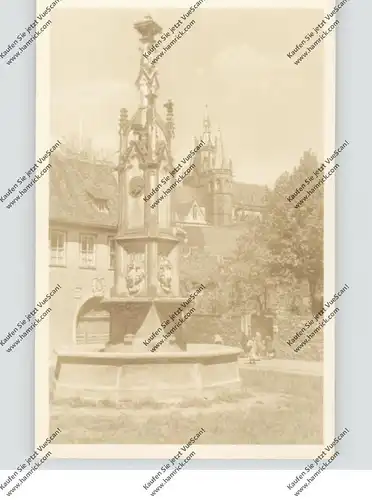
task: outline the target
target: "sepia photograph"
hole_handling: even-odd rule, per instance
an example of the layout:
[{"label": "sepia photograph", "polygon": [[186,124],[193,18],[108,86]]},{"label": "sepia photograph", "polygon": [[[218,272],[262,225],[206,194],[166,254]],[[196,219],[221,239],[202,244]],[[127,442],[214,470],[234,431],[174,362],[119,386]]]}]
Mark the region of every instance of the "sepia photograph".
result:
[{"label": "sepia photograph", "polygon": [[49,14],[52,23],[37,41],[37,133],[36,156],[46,173],[36,187],[36,299],[38,310],[50,309],[36,327],[36,438],[39,442],[56,432],[51,448],[56,458],[170,458],[178,447],[183,458],[194,449],[196,458],[313,458],[334,438],[334,329],[338,298],[349,288],[334,289],[334,181],[338,155],[349,143],[334,144],[334,54],[332,2],[324,2],[324,8],[281,8],[279,1],[263,8],[253,2],[234,7],[217,8],[206,0],[193,3],[160,8],[106,7],[57,7]]}]

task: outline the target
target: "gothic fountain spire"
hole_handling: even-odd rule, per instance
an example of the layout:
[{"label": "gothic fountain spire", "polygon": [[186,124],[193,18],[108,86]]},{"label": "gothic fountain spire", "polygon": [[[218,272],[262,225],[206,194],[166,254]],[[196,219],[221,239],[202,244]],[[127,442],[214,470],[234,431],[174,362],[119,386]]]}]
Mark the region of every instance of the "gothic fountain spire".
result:
[{"label": "gothic fountain spire", "polygon": [[155,37],[162,32],[162,28],[148,15],[144,20],[137,23],[134,26],[141,36],[140,41],[141,45],[140,50],[141,53],[139,73],[136,81],[136,85],[140,93],[139,118],[140,125],[142,126],[142,135],[145,135],[141,139],[146,142],[147,156],[147,162],[151,163],[155,162],[156,145],[157,138],[156,131],[156,100],[159,87],[156,65],[152,65],[148,55],[155,41]]},{"label": "gothic fountain spire", "polygon": [[[123,108],[120,113],[119,125],[120,143],[120,159],[118,169],[119,207],[119,220],[117,233],[115,237],[115,261],[114,284],[111,295],[106,301],[106,306],[111,315],[110,343],[130,345],[134,351],[148,351],[148,345],[142,341],[154,330],[160,329],[163,316],[170,312],[185,299],[180,296],[178,275],[179,261],[179,235],[174,233],[172,223],[171,203],[172,193],[162,194],[171,182],[169,173],[172,169],[171,143],[174,134],[173,111],[173,103],[169,100],[165,105],[165,119],[156,110],[157,95],[159,88],[156,66],[151,63],[155,38],[163,30],[149,15],[133,26],[140,35],[141,52],[138,76],[135,83],[139,93],[139,103],[133,116],[129,119],[127,109]],[[132,332],[125,331],[120,319],[135,309],[136,325]],[[180,349],[184,345],[179,331],[177,336],[168,336],[165,348]],[[161,194],[161,203],[156,203]]]},{"label": "gothic fountain spire", "polygon": [[[159,88],[159,83],[157,77],[157,72],[156,65],[151,64],[151,59],[148,54],[150,53],[152,47],[155,42],[155,36],[159,35],[162,31],[162,29],[150,16],[146,16],[144,20],[139,22],[134,25],[135,29],[139,32],[141,36],[140,41],[141,45],[139,49],[141,53],[139,74],[136,81],[136,85],[140,92],[140,105],[144,108],[155,104],[156,93]],[[153,102],[149,102],[148,97],[153,96]]]}]

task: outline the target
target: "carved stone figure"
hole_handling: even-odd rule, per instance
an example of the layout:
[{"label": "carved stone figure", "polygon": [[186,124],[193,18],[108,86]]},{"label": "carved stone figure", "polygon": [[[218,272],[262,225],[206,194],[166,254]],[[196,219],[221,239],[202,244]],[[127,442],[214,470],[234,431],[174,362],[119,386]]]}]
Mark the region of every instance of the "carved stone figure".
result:
[{"label": "carved stone figure", "polygon": [[127,269],[126,281],[128,292],[132,295],[138,294],[141,288],[142,283],[145,278],[145,273],[143,267],[143,263],[137,258],[133,254],[130,264],[128,264]]},{"label": "carved stone figure", "polygon": [[102,296],[104,295],[105,287],[105,282],[104,278],[100,277],[93,278],[92,283],[92,294],[95,296]]},{"label": "carved stone figure", "polygon": [[172,266],[168,258],[164,257],[160,257],[160,262],[158,274],[158,280],[160,285],[164,292],[168,294],[171,292],[172,278]]}]

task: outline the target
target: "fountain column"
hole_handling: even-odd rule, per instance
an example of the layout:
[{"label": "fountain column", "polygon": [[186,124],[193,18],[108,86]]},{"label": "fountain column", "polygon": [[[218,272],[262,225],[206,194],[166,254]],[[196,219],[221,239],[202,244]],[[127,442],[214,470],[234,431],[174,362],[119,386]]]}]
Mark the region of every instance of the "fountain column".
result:
[{"label": "fountain column", "polygon": [[[171,204],[172,194],[167,195],[155,206],[151,206],[172,182],[173,177],[168,174],[172,169],[171,143],[174,136],[173,105],[169,100],[165,106],[167,113],[164,120],[156,110],[157,96],[159,85],[156,66],[151,65],[146,55],[163,29],[148,16],[144,20],[135,24],[135,28],[140,35],[141,48],[140,67],[136,83],[139,94],[139,105],[134,115],[129,120],[127,109],[121,109],[119,123],[119,163],[117,168],[119,189],[119,217],[117,234],[115,238],[116,252],[116,263],[114,273],[114,286],[109,297],[104,300],[104,305],[110,312],[111,320],[109,350],[130,344],[135,351],[151,350],[143,343],[152,333],[160,328],[159,340],[172,324],[164,325],[169,318],[186,298],[180,297],[179,282],[179,239],[172,224]],[[182,327],[176,333],[171,335],[158,350],[175,350],[185,349],[185,344],[182,339]]]}]

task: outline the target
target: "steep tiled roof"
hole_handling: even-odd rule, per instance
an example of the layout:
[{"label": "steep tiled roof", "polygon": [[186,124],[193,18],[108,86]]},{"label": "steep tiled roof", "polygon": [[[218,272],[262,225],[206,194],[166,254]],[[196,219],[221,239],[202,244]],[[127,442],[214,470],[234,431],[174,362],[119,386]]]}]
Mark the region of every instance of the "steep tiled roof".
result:
[{"label": "steep tiled roof", "polygon": [[[95,164],[86,160],[82,160],[76,157],[63,157],[55,155],[52,159],[53,168],[50,169],[50,215],[51,221],[108,227],[116,228],[118,219],[118,187],[113,166],[108,164]],[[266,187],[262,186],[239,183],[233,183],[233,205],[248,205],[252,207],[262,207],[265,203]],[[173,209],[182,217],[188,212],[194,199],[201,206],[205,206],[205,190],[200,187],[193,187],[183,184],[177,187],[175,192]],[[99,211],[94,201],[106,200],[108,211]],[[217,228],[208,228],[209,231]]]},{"label": "steep tiled roof", "polygon": [[[94,164],[74,158],[68,159],[55,156],[51,159],[53,166],[50,170],[50,217],[53,221],[89,225],[96,225],[116,228],[118,211],[118,186],[111,166],[103,164]],[[98,200],[107,200],[108,212],[100,212],[94,202],[94,197]]]},{"label": "steep tiled roof", "polygon": [[259,185],[234,182],[232,186],[233,200],[234,205],[246,205],[254,207],[263,207],[266,203],[266,198],[267,190],[266,186]]}]

